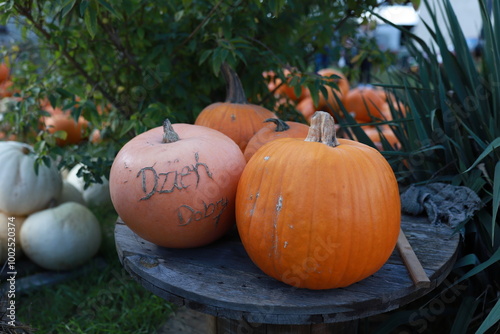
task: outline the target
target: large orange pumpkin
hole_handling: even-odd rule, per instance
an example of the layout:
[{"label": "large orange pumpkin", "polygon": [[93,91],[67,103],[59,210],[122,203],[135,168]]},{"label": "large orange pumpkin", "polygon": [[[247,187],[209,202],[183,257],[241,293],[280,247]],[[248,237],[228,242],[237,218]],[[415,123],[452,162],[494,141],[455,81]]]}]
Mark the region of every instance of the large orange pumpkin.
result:
[{"label": "large orange pumpkin", "polygon": [[308,125],[302,123],[290,121],[286,122],[280,119],[274,118],[270,118],[264,122],[272,123],[268,126],[265,126],[252,137],[245,148],[244,155],[247,162],[257,150],[267,142],[280,138],[301,138],[305,139],[308,133],[309,127]]},{"label": "large orange pumpkin", "polygon": [[378,119],[384,119],[384,113],[388,111],[388,105],[377,90],[370,86],[358,86],[347,93],[343,100],[343,104],[347,112],[352,113],[358,122],[372,122]]},{"label": "large orange pumpkin", "polygon": [[313,116],[308,137],[304,140],[292,138],[277,139],[264,145],[247,163],[239,182],[236,200],[236,215],[238,231],[245,249],[252,260],[263,272],[283,282],[299,288],[326,289],[348,286],[377,272],[389,258],[396,244],[399,233],[401,216],[398,186],[394,173],[387,161],[378,151],[366,145],[354,141],[336,138],[333,118],[327,112],[318,112]]},{"label": "large orange pumpkin", "polygon": [[258,105],[248,103],[240,80],[235,72],[225,62],[221,69],[227,84],[227,92],[226,101],[211,104],[202,110],[195,121],[195,125],[200,125],[215,129],[225,134],[235,141],[243,152],[248,142],[253,135],[264,126],[264,121],[269,118],[276,118],[275,114],[269,110]]},{"label": "large orange pumpkin", "polygon": [[206,127],[188,124],[172,124],[166,122],[165,126],[152,129],[137,136],[124,145],[117,155],[111,168],[109,181],[111,200],[117,212],[130,229],[146,240],[165,247],[182,248],[202,246],[214,241],[226,233],[235,223],[234,211],[237,183],[246,162],[240,149],[232,140],[222,133]]}]

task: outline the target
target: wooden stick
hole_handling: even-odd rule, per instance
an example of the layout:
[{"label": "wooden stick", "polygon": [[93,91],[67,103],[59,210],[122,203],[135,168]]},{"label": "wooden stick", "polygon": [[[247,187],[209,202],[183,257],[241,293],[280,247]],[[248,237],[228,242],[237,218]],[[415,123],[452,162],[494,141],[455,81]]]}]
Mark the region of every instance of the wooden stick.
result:
[{"label": "wooden stick", "polygon": [[401,228],[397,243],[397,247],[401,257],[406,266],[415,285],[415,286],[419,287],[426,288],[430,287],[430,281],[415,253],[412,248],[405,235]]}]

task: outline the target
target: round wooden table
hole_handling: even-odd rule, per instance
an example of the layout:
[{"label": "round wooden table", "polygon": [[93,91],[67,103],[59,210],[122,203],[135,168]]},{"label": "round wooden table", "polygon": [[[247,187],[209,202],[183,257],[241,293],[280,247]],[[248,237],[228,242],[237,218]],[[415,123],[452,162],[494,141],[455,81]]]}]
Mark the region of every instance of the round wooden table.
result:
[{"label": "round wooden table", "polygon": [[460,236],[444,225],[431,225],[425,217],[402,216],[402,229],[430,280],[430,287],[418,287],[414,284],[396,249],[385,265],[375,274],[349,287],[329,290],[311,290],[294,288],[269,277],[254,265],[246,253],[235,230],[220,240],[208,246],[192,249],[171,249],[160,247],[142,239],[133,232],[119,218],[115,227],[115,240],[119,258],[125,269],[146,289],[171,302],[213,316],[212,329],[207,329],[207,333],[310,333],[329,332],[333,329],[350,332],[354,320],[394,310],[428,293],[442,282],[450,272],[458,253]]}]

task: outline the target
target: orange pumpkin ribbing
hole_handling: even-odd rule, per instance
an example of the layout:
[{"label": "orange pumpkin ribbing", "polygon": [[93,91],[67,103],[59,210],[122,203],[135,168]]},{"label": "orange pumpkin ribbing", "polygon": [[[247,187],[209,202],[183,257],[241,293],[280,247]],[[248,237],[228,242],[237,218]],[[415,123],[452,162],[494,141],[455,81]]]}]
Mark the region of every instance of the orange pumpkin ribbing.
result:
[{"label": "orange pumpkin ribbing", "polygon": [[275,114],[269,110],[258,105],[248,103],[240,80],[236,72],[224,62],[221,68],[226,84],[226,101],[213,103],[204,108],[195,120],[195,125],[205,126],[219,131],[230,137],[240,148],[243,153],[248,142],[255,133],[264,126],[264,121],[269,118],[276,118]]},{"label": "orange pumpkin ribbing", "polygon": [[243,152],[252,136],[265,125],[264,121],[269,118],[276,118],[275,114],[265,108],[251,104],[244,104],[225,102],[214,103],[206,107],[198,116],[195,122],[196,125],[200,125],[215,129],[223,133],[235,141]]},{"label": "orange pumpkin ribbing", "polygon": [[244,151],[244,155],[247,162],[258,149],[268,142],[280,138],[300,138],[305,139],[308,133],[309,127],[308,125],[302,123],[290,121],[285,122],[285,121],[275,118],[266,120],[266,123],[271,123],[260,129],[249,141]]},{"label": "orange pumpkin ribbing", "polygon": [[118,214],[133,231],[143,238],[160,246],[179,248],[198,247],[214,241],[227,232],[234,224],[234,199],[238,180],[245,164],[243,154],[236,144],[226,136],[210,128],[188,124],[175,124],[171,127],[178,134],[179,140],[170,142],[163,142],[164,129],[160,127],[152,129],[132,139],[120,150],[113,163],[110,173],[110,193],[113,204]]},{"label": "orange pumpkin ribbing", "polygon": [[312,289],[325,289],[348,286],[376,272],[387,260],[395,247],[400,227],[400,206],[397,182],[390,166],[379,152],[363,144],[348,140],[339,139],[340,146],[330,147],[321,143],[286,138],[276,140],[265,145],[250,159],[240,179],[236,200],[236,215],[238,230],[244,246],[253,262],[268,275],[293,286]]}]

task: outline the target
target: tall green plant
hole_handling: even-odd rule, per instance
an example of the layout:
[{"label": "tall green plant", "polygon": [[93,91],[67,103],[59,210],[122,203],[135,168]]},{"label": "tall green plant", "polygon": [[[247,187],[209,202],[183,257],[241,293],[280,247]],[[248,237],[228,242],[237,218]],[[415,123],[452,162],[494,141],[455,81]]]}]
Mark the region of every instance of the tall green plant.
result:
[{"label": "tall green plant", "polygon": [[[457,263],[455,272],[461,282],[467,281],[471,286],[468,290],[469,297],[464,298],[453,328],[477,329],[477,333],[483,333],[500,320],[500,300],[498,302],[500,257],[500,228],[498,211],[500,200],[500,115],[499,111],[500,101],[500,25],[492,22],[500,22],[500,2],[494,2],[491,17],[484,0],[479,0],[484,33],[484,41],[479,59],[475,57],[469,48],[450,1],[441,0],[437,9],[428,1],[424,1],[431,18],[431,22],[424,22],[434,41],[430,46],[418,37],[404,30],[411,42],[407,45],[410,53],[417,61],[417,70],[413,72],[396,72],[392,77],[394,89],[407,100],[411,112],[407,116],[393,121],[393,127],[397,129],[403,148],[401,152],[389,152],[390,156],[406,161],[398,169],[402,181],[408,184],[440,181],[469,187],[479,195],[484,205],[482,209],[459,227],[465,234],[465,254]],[[443,19],[447,27],[442,31],[437,23]],[[471,300],[482,300],[483,309],[478,308],[480,303],[471,303]],[[483,323],[473,322],[472,318],[481,319]],[[451,45],[446,41],[450,37]]]}]

